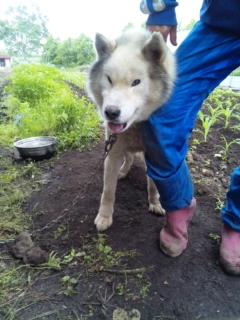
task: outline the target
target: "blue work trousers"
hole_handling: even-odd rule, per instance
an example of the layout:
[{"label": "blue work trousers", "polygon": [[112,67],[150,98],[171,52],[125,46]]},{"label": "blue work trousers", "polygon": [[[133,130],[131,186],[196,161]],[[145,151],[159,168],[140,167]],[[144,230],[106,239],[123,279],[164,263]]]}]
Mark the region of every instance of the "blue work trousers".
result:
[{"label": "blue work trousers", "polygon": [[[161,196],[161,202],[166,211],[169,212],[187,207],[190,204],[193,197],[193,186],[191,177],[185,160],[188,147],[188,140],[193,129],[197,116],[197,114],[207,96],[236,68],[240,65],[240,36],[232,35],[227,34],[214,29],[199,21],[190,34],[179,47],[176,53],[177,63],[177,78],[175,87],[172,95],[169,101],[162,107],[157,110],[142,126],[142,133],[146,150],[147,174],[152,178],[156,185]],[[233,174],[230,187],[227,196],[226,206],[222,211],[223,222],[232,228],[240,232],[240,167]]]}]

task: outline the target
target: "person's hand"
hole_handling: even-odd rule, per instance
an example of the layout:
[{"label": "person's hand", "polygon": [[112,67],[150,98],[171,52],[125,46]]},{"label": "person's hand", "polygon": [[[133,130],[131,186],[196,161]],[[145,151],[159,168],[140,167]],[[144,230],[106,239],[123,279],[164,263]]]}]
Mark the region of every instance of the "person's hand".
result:
[{"label": "person's hand", "polygon": [[169,38],[172,45],[176,46],[177,44],[177,27],[175,26],[147,26],[147,29],[151,32],[160,32],[162,35],[165,41],[169,40],[167,39]]}]

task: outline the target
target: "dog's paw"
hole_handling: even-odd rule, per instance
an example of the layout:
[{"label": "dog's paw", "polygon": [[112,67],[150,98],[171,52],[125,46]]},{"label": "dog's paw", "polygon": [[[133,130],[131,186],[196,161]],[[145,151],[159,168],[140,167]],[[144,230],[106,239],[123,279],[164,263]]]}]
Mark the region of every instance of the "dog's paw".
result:
[{"label": "dog's paw", "polygon": [[98,214],[97,217],[96,217],[94,222],[98,231],[104,231],[108,229],[112,224],[113,221],[112,216],[107,217],[103,216],[102,216]]},{"label": "dog's paw", "polygon": [[159,215],[165,215],[166,212],[165,211],[162,207],[160,203],[150,203],[149,206],[149,212]]}]

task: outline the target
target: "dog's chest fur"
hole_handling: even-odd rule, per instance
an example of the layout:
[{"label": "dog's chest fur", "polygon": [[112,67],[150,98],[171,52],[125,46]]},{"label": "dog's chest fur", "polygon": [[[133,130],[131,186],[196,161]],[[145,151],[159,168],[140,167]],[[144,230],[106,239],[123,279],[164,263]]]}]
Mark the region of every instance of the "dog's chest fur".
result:
[{"label": "dog's chest fur", "polygon": [[144,151],[144,147],[143,142],[141,136],[140,128],[140,124],[136,124],[131,127],[126,131],[122,133],[117,136],[117,141],[114,147],[115,151],[117,149],[126,152],[134,152],[132,153],[138,152],[142,152]]}]

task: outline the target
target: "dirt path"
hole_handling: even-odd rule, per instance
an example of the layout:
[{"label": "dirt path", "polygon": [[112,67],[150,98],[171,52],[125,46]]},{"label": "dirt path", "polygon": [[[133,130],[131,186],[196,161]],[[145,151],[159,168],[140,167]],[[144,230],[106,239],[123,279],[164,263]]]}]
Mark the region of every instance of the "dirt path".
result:
[{"label": "dirt path", "polygon": [[[197,195],[198,209],[190,229],[190,242],[188,250],[179,258],[171,259],[160,252],[158,244],[159,231],[164,222],[164,217],[158,217],[148,213],[145,176],[143,170],[136,164],[126,179],[119,182],[113,225],[106,233],[107,243],[115,252],[131,250],[134,254],[125,259],[123,263],[112,269],[125,270],[136,270],[136,268],[145,268],[146,272],[133,274],[129,273],[92,272],[83,264],[76,262],[57,272],[42,274],[30,289],[29,303],[34,299],[35,303],[19,312],[19,319],[33,319],[35,315],[43,315],[40,319],[112,319],[113,310],[120,307],[128,311],[134,308],[140,311],[142,319],[180,320],[207,319],[240,319],[239,293],[240,279],[223,273],[218,263],[218,237],[221,226],[219,215],[215,210],[215,201],[210,192],[201,192]],[[98,166],[101,161],[103,146],[99,145],[91,151],[83,153],[75,151],[65,153],[56,162],[55,167],[45,175],[49,181],[41,192],[34,193],[26,205],[26,211],[34,216],[34,231],[43,228],[51,221],[57,221],[41,232],[37,232],[37,239],[43,248],[64,255],[73,247],[77,251],[83,251],[86,243],[91,243],[97,236],[93,221],[98,208],[102,184],[102,166]],[[61,280],[65,274],[78,279],[74,294],[67,297],[61,290]],[[89,179],[94,171],[95,179]],[[55,220],[61,215],[61,219]]]}]

